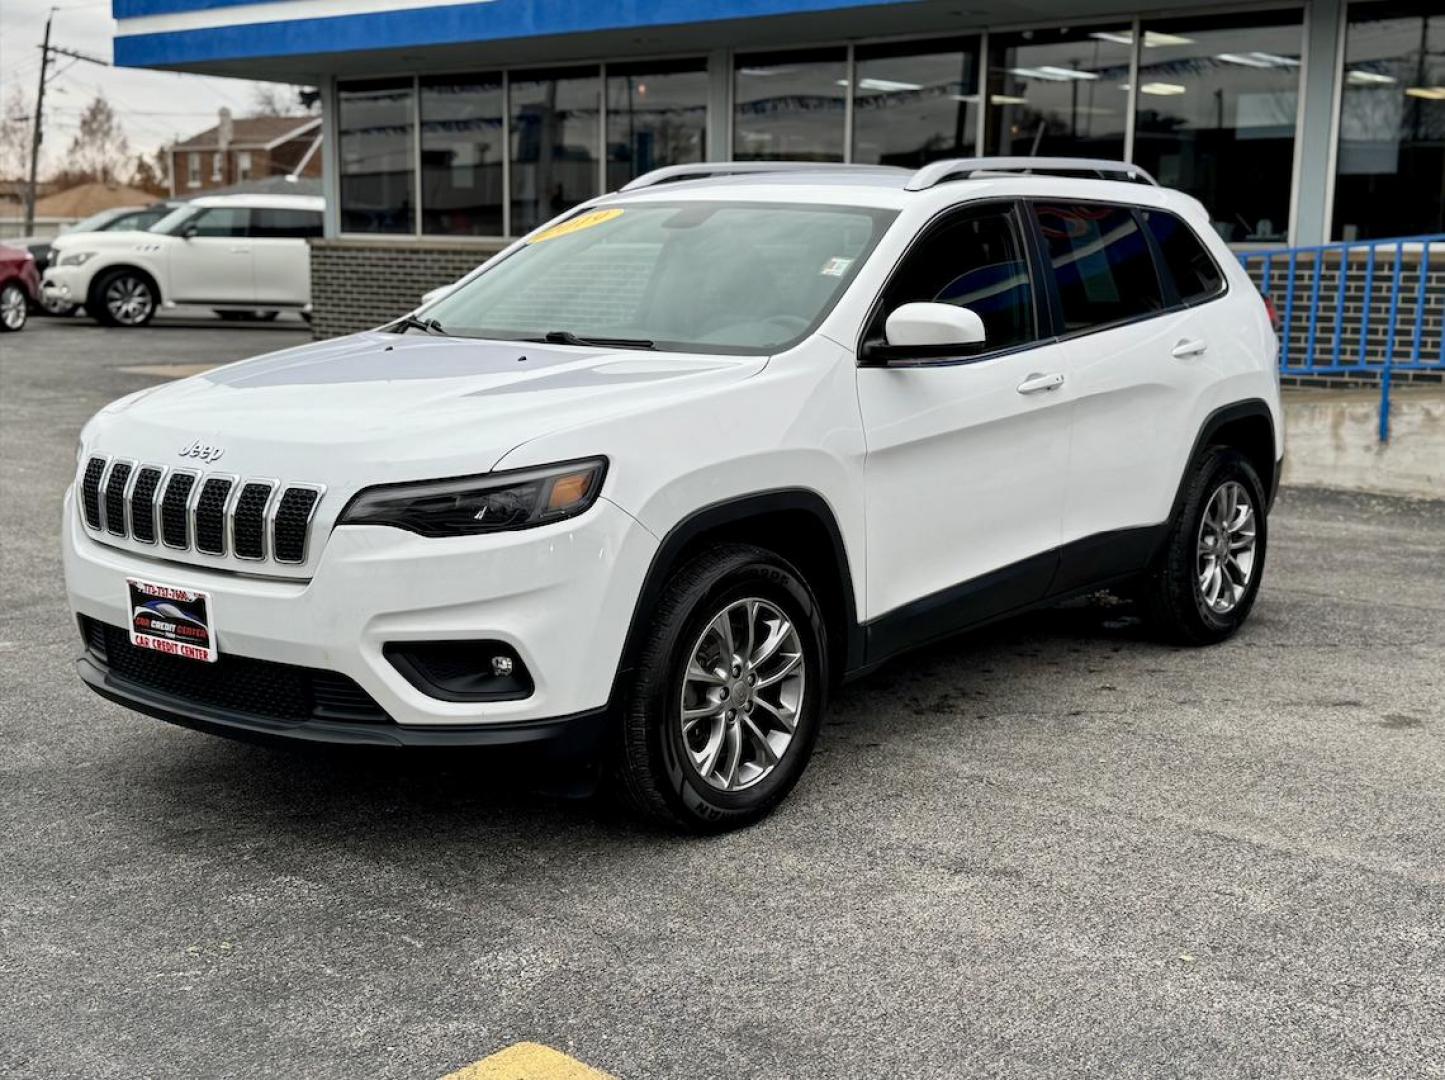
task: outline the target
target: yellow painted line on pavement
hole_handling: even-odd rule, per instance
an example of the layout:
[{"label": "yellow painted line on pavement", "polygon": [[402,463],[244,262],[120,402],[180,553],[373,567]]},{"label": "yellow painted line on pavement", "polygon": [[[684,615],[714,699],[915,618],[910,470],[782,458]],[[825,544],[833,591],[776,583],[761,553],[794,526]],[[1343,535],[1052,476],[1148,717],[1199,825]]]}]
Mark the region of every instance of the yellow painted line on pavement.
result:
[{"label": "yellow painted line on pavement", "polygon": [[203,373],[221,365],[210,363],[193,363],[191,364],[160,364],[125,366],[117,369],[123,373],[153,376],[172,379],[178,379]]},{"label": "yellow painted line on pavement", "polygon": [[524,1042],[509,1047],[475,1063],[447,1075],[441,1080],[615,1080],[610,1075],[590,1067],[554,1049],[538,1043]]}]

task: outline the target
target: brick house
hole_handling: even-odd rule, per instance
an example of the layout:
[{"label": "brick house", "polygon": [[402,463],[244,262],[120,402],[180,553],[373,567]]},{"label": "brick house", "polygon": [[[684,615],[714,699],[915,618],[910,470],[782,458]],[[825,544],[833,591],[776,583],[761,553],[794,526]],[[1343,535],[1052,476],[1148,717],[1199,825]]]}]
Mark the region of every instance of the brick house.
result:
[{"label": "brick house", "polygon": [[226,119],[207,130],[174,144],[170,149],[172,195],[184,197],[252,180],[294,173],[307,177],[321,177],[323,156],[320,152],[322,119],[316,116],[266,116],[230,120],[231,136],[223,149],[221,135]]}]

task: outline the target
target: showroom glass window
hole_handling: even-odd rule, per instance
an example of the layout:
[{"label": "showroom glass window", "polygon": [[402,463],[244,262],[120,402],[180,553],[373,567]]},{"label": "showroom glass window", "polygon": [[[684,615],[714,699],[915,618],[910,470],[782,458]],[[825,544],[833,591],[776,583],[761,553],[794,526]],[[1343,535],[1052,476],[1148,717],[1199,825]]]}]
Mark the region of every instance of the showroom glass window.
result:
[{"label": "showroom glass window", "polygon": [[1186,191],[1203,201],[1217,230],[1230,242],[1280,242],[1287,238],[1301,70],[1302,12],[1298,9],[1144,24],[1133,161],[1151,172],[1164,185]]},{"label": "showroom glass window", "polygon": [[842,161],[844,156],[847,80],[846,49],[840,48],[737,56],[735,69],[734,160],[777,160]]},{"label": "showroom glass window", "polygon": [[705,161],[708,94],[708,76],[704,59],[640,65],[608,64],[606,83],[607,111],[607,190],[614,190],[643,173],[663,166]]},{"label": "showroom glass window", "polygon": [[910,42],[857,47],[855,54],[853,162],[915,168],[936,159],[974,155],[978,117],[978,38],[949,41]]},{"label": "showroom glass window", "polygon": [[340,191],[340,227],[343,232],[378,233],[414,233],[415,225],[414,99],[411,79],[342,83],[338,93],[338,116]]},{"label": "showroom glass window", "polygon": [[511,234],[520,236],[558,214],[600,193],[599,153],[600,79],[596,68],[552,70],[524,70],[513,72],[510,81],[511,137]]},{"label": "showroom glass window", "polygon": [[987,153],[1014,156],[1053,155],[1097,157],[1123,159],[1129,93],[1127,89],[1133,38],[1129,28],[1104,26],[1038,30],[990,35],[988,69],[989,106],[986,134]]},{"label": "showroom glass window", "polygon": [[503,235],[504,100],[501,75],[491,75],[424,77],[420,82],[421,184],[422,231],[431,234],[458,235]]},{"label": "showroom glass window", "polygon": [[1353,3],[1348,10],[1335,189],[1333,235],[1340,240],[1371,239],[1445,232],[1445,10],[1438,0],[1412,3]]}]

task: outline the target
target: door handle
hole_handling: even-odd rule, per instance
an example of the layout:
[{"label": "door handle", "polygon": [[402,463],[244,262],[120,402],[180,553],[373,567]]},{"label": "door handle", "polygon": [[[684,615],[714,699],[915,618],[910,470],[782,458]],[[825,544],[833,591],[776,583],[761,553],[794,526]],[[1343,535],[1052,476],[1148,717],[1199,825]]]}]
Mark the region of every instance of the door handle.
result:
[{"label": "door handle", "polygon": [[1202,355],[1207,349],[1207,345],[1202,339],[1182,339],[1171,349],[1171,356],[1181,359]]},{"label": "door handle", "polygon": [[1028,394],[1053,390],[1063,385],[1066,377],[1061,373],[1052,373],[1046,374],[1032,373],[1016,388],[1019,394]]}]

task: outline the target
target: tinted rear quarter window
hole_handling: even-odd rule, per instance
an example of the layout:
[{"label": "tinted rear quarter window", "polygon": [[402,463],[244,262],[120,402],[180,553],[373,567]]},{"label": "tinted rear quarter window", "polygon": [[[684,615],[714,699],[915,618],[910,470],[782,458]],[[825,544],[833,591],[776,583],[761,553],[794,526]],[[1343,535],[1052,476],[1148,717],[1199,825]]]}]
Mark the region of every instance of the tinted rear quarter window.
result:
[{"label": "tinted rear quarter window", "polygon": [[252,209],[252,236],[266,238],[295,238],[318,237],[322,236],[322,216],[320,212],[304,210],[268,208]]},{"label": "tinted rear quarter window", "polygon": [[1159,280],[1146,240],[1130,208],[1088,203],[1038,203],[1033,208],[1048,249],[1049,260],[1060,298],[1066,333],[1134,319],[1161,310],[1164,306]]},{"label": "tinted rear quarter window", "polygon": [[1222,293],[1224,281],[1222,271],[1193,230],[1173,213],[1150,209],[1142,212],[1145,222],[1161,254],[1165,270],[1173,279],[1180,299],[1186,303],[1196,303]]}]

